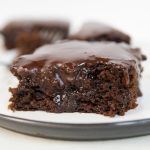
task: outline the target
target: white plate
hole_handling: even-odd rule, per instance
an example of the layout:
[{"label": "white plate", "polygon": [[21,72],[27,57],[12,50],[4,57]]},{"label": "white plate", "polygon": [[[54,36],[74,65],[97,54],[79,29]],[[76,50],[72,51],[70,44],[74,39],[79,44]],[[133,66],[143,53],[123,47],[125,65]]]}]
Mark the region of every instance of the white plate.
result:
[{"label": "white plate", "polygon": [[[0,64],[0,126],[14,131],[35,136],[50,138],[54,138],[74,140],[86,140],[105,139],[109,139],[129,137],[150,134],[150,99],[149,101],[150,94],[149,90],[150,86],[150,64],[149,60],[144,63],[144,72],[143,77],[141,83],[141,87],[143,94],[142,98],[138,98],[138,104],[139,104],[137,108],[129,111],[123,116],[115,116],[114,118],[108,117],[101,115],[96,114],[76,113],[64,113],[58,114],[54,113],[50,113],[39,111],[30,111],[26,112],[20,111],[13,112],[8,109],[8,102],[11,95],[8,91],[8,88],[16,86],[18,82],[14,76],[9,72],[8,68]],[[11,62],[16,55],[15,51],[9,52],[4,51],[0,48],[0,62],[7,65]],[[140,43],[134,45],[141,45],[142,49],[146,51],[143,52],[148,56],[150,55],[150,43]]]},{"label": "white plate", "polygon": [[[95,114],[77,113],[63,113],[59,114],[53,113],[49,113],[41,111],[27,111],[29,112],[19,111],[13,112],[9,110],[8,109],[8,101],[11,95],[8,91],[8,87],[12,87],[17,85],[17,81],[15,77],[9,72],[7,67],[1,65],[0,68],[0,114],[27,119],[39,121],[51,122],[58,123],[73,123],[77,124],[79,123],[83,124],[88,123],[86,124],[101,123],[107,123],[118,122],[135,120],[146,119],[150,119],[150,99],[149,101],[150,95],[149,89],[150,87],[150,70],[149,65],[150,65],[149,61],[148,61],[144,63],[144,67],[145,73],[144,71],[143,77],[141,81],[141,87],[143,94],[142,98],[138,98],[138,106],[136,109],[130,110],[124,115],[126,116],[115,116],[114,118],[102,116],[102,115]],[[145,52],[148,53],[150,52]]]}]

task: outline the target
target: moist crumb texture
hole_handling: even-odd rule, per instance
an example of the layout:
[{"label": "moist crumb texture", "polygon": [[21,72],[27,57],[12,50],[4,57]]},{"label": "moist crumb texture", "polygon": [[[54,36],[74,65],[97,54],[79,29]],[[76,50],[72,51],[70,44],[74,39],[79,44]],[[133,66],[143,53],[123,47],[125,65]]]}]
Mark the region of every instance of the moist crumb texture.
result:
[{"label": "moist crumb texture", "polygon": [[[32,54],[19,57],[14,63],[11,68],[11,72],[18,78],[19,84],[17,88],[10,88],[11,95],[9,108],[12,110],[26,111],[33,110],[43,110],[43,111],[59,113],[66,112],[74,112],[95,113],[109,116],[124,115],[128,110],[133,109],[137,106],[136,100],[139,95],[139,80],[142,69],[140,63],[142,59],[140,59],[133,53],[128,45],[121,44],[117,44],[113,42],[95,42],[91,43],[78,41],[67,41],[65,42],[59,43],[42,47]],[[138,56],[143,55],[138,51]],[[122,53],[117,53],[119,49]]]}]

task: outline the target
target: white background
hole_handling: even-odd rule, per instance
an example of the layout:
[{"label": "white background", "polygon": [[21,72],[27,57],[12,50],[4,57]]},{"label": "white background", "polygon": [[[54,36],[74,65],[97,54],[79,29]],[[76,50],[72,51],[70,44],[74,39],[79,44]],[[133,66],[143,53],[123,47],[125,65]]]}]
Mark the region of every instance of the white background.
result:
[{"label": "white background", "polygon": [[133,37],[150,38],[150,34],[146,34],[149,30],[150,26],[150,5],[149,0],[0,0],[0,26],[1,26],[10,19],[12,19],[20,17],[33,18],[31,17],[38,18],[53,18],[57,17],[62,18],[66,18],[70,20],[73,24],[73,26],[77,27],[79,25],[84,21],[90,20],[101,21],[117,26],[133,35]]},{"label": "white background", "polygon": [[[5,23],[11,19],[18,18],[51,18],[65,18],[71,21],[74,29],[77,29],[82,23],[82,22],[91,20],[96,21],[100,21],[108,23],[113,25],[123,30],[132,35],[134,41],[138,41],[140,46],[142,47],[143,43],[149,44],[150,40],[150,0],[0,0],[0,27],[2,27]],[[74,142],[60,141],[50,140],[35,138],[14,133],[0,128],[0,150],[15,149],[24,150],[31,149],[63,149],[67,150],[72,149],[112,149],[116,148],[121,149],[129,149],[133,148],[140,149],[150,149],[150,136],[120,140],[110,141],[84,142]]]}]

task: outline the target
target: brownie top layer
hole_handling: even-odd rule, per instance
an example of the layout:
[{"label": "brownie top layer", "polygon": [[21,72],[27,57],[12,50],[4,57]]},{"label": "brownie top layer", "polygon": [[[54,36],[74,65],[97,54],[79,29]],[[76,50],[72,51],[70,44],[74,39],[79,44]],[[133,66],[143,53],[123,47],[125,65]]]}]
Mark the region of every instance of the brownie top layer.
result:
[{"label": "brownie top layer", "polygon": [[137,58],[132,54],[131,49],[128,45],[121,43],[123,44],[117,44],[114,42],[91,42],[93,43],[82,41],[65,41],[59,43],[46,45],[41,47],[34,52],[33,54],[29,55],[20,56],[15,62],[13,67],[17,68],[21,67],[29,69],[38,68],[48,67],[55,64],[60,65],[66,63],[76,63],[80,64],[86,62],[90,62],[94,61],[95,62],[100,61],[102,62],[120,64],[125,66],[129,64],[129,65],[133,65],[138,69],[139,62]]},{"label": "brownie top layer", "polygon": [[98,40],[105,40],[105,38],[108,39],[112,39],[109,41],[117,40],[119,37],[120,42],[123,41],[127,43],[130,43],[130,37],[128,35],[117,29],[103,23],[90,22],[86,22],[88,23],[85,23],[77,33],[70,35],[70,39],[87,40],[94,40],[92,41],[97,40],[94,38],[101,38]]},{"label": "brownie top layer", "polygon": [[50,21],[46,20],[18,20],[10,22],[4,27],[4,29],[1,31],[4,32],[6,31],[2,31],[5,30],[8,28],[17,28],[22,29],[26,31],[30,31],[31,30],[35,27],[42,27],[40,26],[47,28],[55,27],[56,28],[64,28],[66,29],[67,28],[68,30],[69,26],[69,22],[61,20],[48,20]]}]

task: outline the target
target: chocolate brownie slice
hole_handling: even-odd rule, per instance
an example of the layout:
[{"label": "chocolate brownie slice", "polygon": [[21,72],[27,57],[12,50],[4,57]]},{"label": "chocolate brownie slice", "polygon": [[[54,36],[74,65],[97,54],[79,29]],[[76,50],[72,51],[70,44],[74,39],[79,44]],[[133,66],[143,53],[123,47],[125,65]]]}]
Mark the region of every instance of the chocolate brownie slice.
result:
[{"label": "chocolate brownie slice", "polygon": [[30,54],[34,52],[35,49],[45,44],[50,43],[53,41],[48,39],[43,39],[43,37],[38,33],[40,32],[31,31],[33,32],[26,32],[20,33],[16,39],[16,46],[18,50],[18,55]]},{"label": "chocolate brownie slice", "polygon": [[141,72],[140,61],[132,52],[132,48],[125,44],[118,44],[114,42],[92,42],[78,41],[68,41],[64,42],[43,46],[35,51],[33,54],[21,56],[15,61],[11,68],[11,72],[18,78],[19,84],[17,88],[10,88],[12,95],[10,99],[11,104],[8,106],[13,110],[22,110],[26,111],[33,110],[40,110],[57,113],[66,112],[73,112],[96,113],[109,116],[124,115],[127,110],[134,109],[137,105],[136,100],[138,96],[139,82]]},{"label": "chocolate brownie slice", "polygon": [[12,49],[17,47],[19,50],[21,55],[22,54],[31,53],[38,47],[44,44],[48,43],[52,43],[58,40],[64,39],[68,36],[69,28],[69,23],[65,21],[58,21],[54,20],[52,21],[48,21],[24,20],[16,21],[14,21],[9,23],[3,28],[1,32],[3,35],[5,40],[5,44],[7,49]]},{"label": "chocolate brownie slice", "polygon": [[79,40],[94,41],[114,41],[119,43],[120,42],[130,43],[130,37],[126,34],[119,30],[105,24],[101,23],[91,22],[87,22],[89,23],[85,23],[78,32],[69,36],[69,39]]}]

